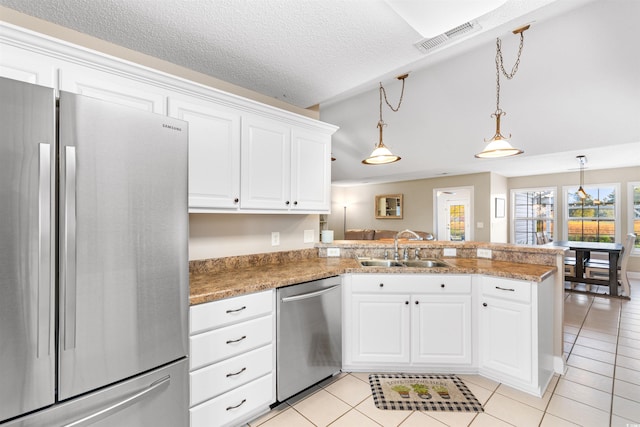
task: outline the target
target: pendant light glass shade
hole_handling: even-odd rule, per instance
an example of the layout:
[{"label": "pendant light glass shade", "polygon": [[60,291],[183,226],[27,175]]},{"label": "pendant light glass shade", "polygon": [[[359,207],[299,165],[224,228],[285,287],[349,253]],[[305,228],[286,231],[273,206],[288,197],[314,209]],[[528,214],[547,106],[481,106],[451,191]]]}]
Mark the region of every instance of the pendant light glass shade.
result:
[{"label": "pendant light glass shade", "polygon": [[379,143],[368,158],[362,160],[362,164],[372,165],[389,164],[400,160],[402,158],[395,155],[383,144],[383,135],[382,137],[384,122],[380,121],[378,124],[379,129]]},{"label": "pendant light glass shade", "polygon": [[507,114],[502,111],[498,111],[491,115],[496,117],[496,133],[491,140],[487,141],[488,143],[482,152],[475,155],[476,158],[496,158],[505,157],[522,154],[524,150],[512,147],[507,138],[501,135],[500,128],[500,120],[501,116]]},{"label": "pendant light glass shade", "polygon": [[577,192],[578,196],[582,199],[584,199],[588,196],[587,195],[585,191],[582,186],[580,186]]}]

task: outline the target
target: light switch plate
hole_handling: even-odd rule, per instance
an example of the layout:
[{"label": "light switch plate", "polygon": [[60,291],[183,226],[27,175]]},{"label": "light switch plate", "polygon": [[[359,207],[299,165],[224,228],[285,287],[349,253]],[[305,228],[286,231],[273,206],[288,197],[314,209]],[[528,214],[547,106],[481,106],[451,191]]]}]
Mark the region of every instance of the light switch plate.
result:
[{"label": "light switch plate", "polygon": [[457,252],[456,248],[444,248],[443,252],[443,256],[450,257],[455,257]]},{"label": "light switch plate", "polygon": [[477,257],[480,258],[486,258],[491,259],[492,257],[492,251],[489,249],[482,249],[478,248],[477,251]]},{"label": "light switch plate", "polygon": [[339,257],[340,255],[340,248],[327,248],[327,257]]},{"label": "light switch plate", "polygon": [[314,230],[312,229],[308,230],[304,230],[304,234],[303,243],[312,243],[315,241]]}]

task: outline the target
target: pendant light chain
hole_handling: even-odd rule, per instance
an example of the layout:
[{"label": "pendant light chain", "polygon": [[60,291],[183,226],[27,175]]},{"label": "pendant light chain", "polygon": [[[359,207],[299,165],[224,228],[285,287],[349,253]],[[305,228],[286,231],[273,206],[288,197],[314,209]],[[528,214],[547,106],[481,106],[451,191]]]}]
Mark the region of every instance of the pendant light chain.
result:
[{"label": "pendant light chain", "polygon": [[397,112],[402,104],[404,92],[406,75],[397,78],[402,80],[402,86],[401,93],[398,105],[395,109],[388,101],[386,91],[382,85],[382,83],[380,83],[380,97],[381,95],[380,104],[380,109],[382,109],[382,97],[384,94],[384,99],[386,103],[393,112]]},{"label": "pendant light chain", "polygon": [[524,43],[524,31],[520,31],[520,42],[516,60],[512,68],[511,73],[507,73],[504,67],[504,61],[501,48],[501,42],[500,38],[496,38],[496,56],[495,60],[496,66],[496,114],[503,113],[499,106],[500,100],[500,70],[506,78],[510,80],[514,77],[518,70]]}]

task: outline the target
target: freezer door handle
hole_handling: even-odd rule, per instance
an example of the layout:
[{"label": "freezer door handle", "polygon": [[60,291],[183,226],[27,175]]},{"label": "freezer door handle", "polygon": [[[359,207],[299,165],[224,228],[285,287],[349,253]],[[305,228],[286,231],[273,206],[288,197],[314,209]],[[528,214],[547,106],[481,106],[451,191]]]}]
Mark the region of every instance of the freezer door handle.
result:
[{"label": "freezer door handle", "polygon": [[64,228],[65,232],[63,237],[64,275],[64,350],[75,349],[76,334],[76,171],[76,148],[73,146],[65,146],[65,171],[64,175],[65,179],[64,188],[65,193],[64,210]]},{"label": "freezer door handle", "polygon": [[51,208],[51,145],[47,143],[39,143],[39,152],[38,203],[38,284],[37,302],[38,306],[37,337],[37,357],[49,356],[51,347],[50,343],[52,318],[51,314]]},{"label": "freezer door handle", "polygon": [[289,302],[306,299],[315,297],[326,293],[338,287],[340,285],[336,285],[317,291],[286,297],[282,298],[281,301],[282,303]]},{"label": "freezer door handle", "polygon": [[71,423],[65,425],[62,427],[81,427],[90,425],[100,420],[108,417],[132,405],[145,398],[150,394],[156,391],[163,387],[166,388],[170,385],[170,376],[168,375],[154,382],[143,390],[106,408]]}]

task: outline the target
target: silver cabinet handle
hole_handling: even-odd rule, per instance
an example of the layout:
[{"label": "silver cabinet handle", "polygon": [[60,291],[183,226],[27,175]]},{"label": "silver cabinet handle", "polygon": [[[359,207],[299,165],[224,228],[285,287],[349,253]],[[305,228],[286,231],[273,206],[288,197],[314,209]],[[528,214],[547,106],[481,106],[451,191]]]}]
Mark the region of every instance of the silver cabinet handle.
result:
[{"label": "silver cabinet handle", "polygon": [[170,383],[170,376],[166,376],[154,382],[143,390],[106,408],[99,411],[74,422],[67,424],[62,427],[78,427],[91,425],[99,420],[109,417],[114,413],[124,409],[144,398],[149,394],[157,390],[161,387],[168,387]]},{"label": "silver cabinet handle", "polygon": [[73,146],[66,146],[65,149],[64,218],[63,254],[64,260],[63,264],[64,296],[64,350],[75,348],[76,332],[76,177],[77,173],[76,164],[76,148]]},{"label": "silver cabinet handle", "polygon": [[51,206],[51,146],[47,143],[39,143],[38,211],[38,296],[38,303],[37,356],[41,357],[50,353],[51,321],[51,291],[52,287],[51,268]]},{"label": "silver cabinet handle", "polygon": [[240,337],[239,339],[232,340],[228,340],[227,339],[226,344],[229,344],[239,342],[247,338],[246,334],[245,336]]},{"label": "silver cabinet handle", "polygon": [[227,379],[229,377],[230,377],[239,375],[245,371],[248,368],[244,367],[239,371],[234,373],[230,373],[226,374]]},{"label": "silver cabinet handle", "polygon": [[244,306],[243,307],[236,309],[230,310],[226,310],[227,315],[228,314],[238,312],[246,309],[248,307]]},{"label": "silver cabinet handle", "polygon": [[243,399],[240,403],[234,406],[230,406],[225,409],[228,411],[234,409],[236,409],[242,405],[246,402],[246,399]]},{"label": "silver cabinet handle", "polygon": [[311,298],[314,297],[321,295],[337,288],[340,285],[336,285],[317,291],[312,292],[283,298],[281,300],[282,303],[288,302]]},{"label": "silver cabinet handle", "polygon": [[499,290],[510,291],[515,291],[515,289],[509,288],[504,288],[496,286],[495,288]]}]

